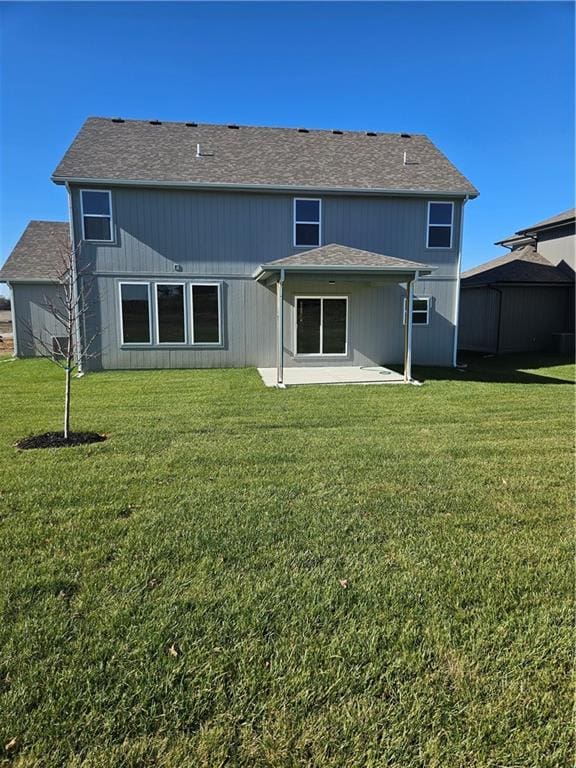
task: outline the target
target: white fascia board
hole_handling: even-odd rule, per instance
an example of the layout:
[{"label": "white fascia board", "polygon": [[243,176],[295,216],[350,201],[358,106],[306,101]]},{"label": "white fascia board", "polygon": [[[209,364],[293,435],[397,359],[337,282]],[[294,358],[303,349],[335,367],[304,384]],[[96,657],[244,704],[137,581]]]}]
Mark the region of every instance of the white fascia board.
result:
[{"label": "white fascia board", "polygon": [[324,265],[280,265],[276,266],[268,265],[261,265],[252,275],[253,279],[258,279],[268,273],[280,272],[281,271],[298,273],[307,272],[312,272],[316,273],[321,272],[331,273],[335,272],[346,273],[378,274],[380,273],[404,275],[409,274],[429,275],[438,267],[426,265],[399,267],[401,266],[385,266],[377,267],[345,265],[336,265],[332,266]]}]

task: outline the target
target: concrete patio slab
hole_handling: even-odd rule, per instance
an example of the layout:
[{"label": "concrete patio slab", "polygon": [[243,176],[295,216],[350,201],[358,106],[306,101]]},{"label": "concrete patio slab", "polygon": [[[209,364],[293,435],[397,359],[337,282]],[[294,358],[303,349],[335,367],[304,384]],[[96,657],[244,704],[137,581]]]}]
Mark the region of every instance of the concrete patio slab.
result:
[{"label": "concrete patio slab", "polygon": [[[405,384],[403,375],[382,366],[319,366],[317,367],[284,367],[284,386],[290,386],[312,384],[328,384],[333,385],[356,384]],[[267,387],[276,387],[277,368],[257,368],[264,383]]]}]

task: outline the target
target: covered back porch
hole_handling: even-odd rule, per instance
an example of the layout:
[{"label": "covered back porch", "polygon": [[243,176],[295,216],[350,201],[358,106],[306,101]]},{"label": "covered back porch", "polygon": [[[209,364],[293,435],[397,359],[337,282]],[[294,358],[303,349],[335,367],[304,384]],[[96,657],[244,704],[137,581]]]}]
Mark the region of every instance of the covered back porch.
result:
[{"label": "covered back porch", "polygon": [[[264,382],[269,386],[283,387],[297,384],[314,383],[330,384],[415,383],[412,377],[412,314],[414,281],[421,276],[430,274],[433,268],[427,265],[335,244],[331,244],[261,265],[253,277],[276,293],[276,366],[259,369]],[[387,363],[401,363],[402,373],[387,368]]]}]

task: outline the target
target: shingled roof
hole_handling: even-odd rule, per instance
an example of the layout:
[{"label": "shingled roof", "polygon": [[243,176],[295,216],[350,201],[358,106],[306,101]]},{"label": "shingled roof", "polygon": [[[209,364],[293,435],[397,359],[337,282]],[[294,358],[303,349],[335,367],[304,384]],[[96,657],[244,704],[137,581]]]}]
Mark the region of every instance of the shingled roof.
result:
[{"label": "shingled roof", "polygon": [[534,247],[529,245],[512,251],[483,264],[463,272],[461,276],[463,288],[497,283],[567,284],[572,283],[573,279],[558,267],[553,265],[544,257],[536,251]]},{"label": "shingled roof", "polygon": [[88,118],[53,174],[54,182],[74,181],[148,183],[152,184],[301,189],[431,193],[477,197],[478,191],[425,135],[238,126],[99,118]]},{"label": "shingled roof", "polygon": [[37,281],[55,281],[55,277],[61,267],[63,249],[68,248],[69,238],[69,225],[65,222],[43,221],[34,220],[30,221],[0,272],[0,282]]},{"label": "shingled roof", "polygon": [[339,244],[328,244],[313,249],[262,264],[254,273],[254,277],[259,279],[264,275],[284,269],[290,271],[341,271],[348,272],[359,271],[404,273],[420,272],[424,274],[430,274],[436,267],[417,262],[392,257]]},{"label": "shingled roof", "polygon": [[574,207],[563,212],[525,228],[518,230],[517,234],[521,234],[533,232],[551,227],[558,226],[565,224],[576,222],[576,210]]}]

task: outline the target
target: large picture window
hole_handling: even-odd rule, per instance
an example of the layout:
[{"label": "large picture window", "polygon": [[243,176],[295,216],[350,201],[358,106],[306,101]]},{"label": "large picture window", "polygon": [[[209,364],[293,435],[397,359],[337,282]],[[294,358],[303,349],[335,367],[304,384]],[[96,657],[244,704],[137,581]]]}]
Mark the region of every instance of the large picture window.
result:
[{"label": "large picture window", "polygon": [[156,284],[156,318],[158,343],[185,343],[186,339],[185,324],[185,285],[181,283],[167,283],[165,284]]},{"label": "large picture window", "polygon": [[81,203],[83,236],[83,240],[106,242],[112,241],[112,219],[111,196],[110,191],[96,190],[81,190]]},{"label": "large picture window", "polygon": [[296,327],[295,331],[296,341],[296,355],[345,355],[347,351],[347,297],[296,297]]},{"label": "large picture window", "polygon": [[122,344],[149,344],[151,340],[150,325],[150,316],[149,283],[120,283]]},{"label": "large picture window", "polygon": [[297,247],[314,247],[321,245],[321,200],[317,199],[306,199],[294,199],[294,245]]},{"label": "large picture window", "polygon": [[190,282],[162,282],[126,281],[119,284],[120,304],[121,344],[176,345],[220,345],[222,336],[221,295],[222,283]]},{"label": "large picture window", "polygon": [[192,344],[220,344],[221,331],[220,310],[220,284],[208,284],[196,283],[191,285],[192,329]]},{"label": "large picture window", "polygon": [[428,202],[427,248],[442,248],[449,249],[452,245],[453,207],[453,202]]}]

